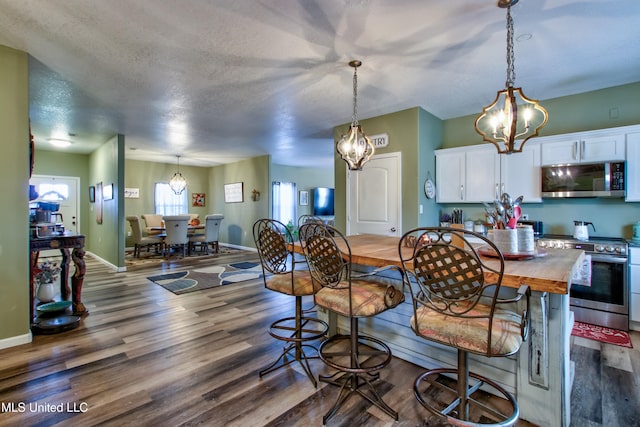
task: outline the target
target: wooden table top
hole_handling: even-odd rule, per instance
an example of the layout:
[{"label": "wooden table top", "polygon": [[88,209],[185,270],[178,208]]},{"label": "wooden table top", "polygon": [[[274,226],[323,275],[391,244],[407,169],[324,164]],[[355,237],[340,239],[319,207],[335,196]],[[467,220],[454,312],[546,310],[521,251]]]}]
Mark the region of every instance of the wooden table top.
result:
[{"label": "wooden table top", "polygon": [[[548,292],[559,294],[568,294],[570,286],[571,273],[574,267],[581,264],[584,258],[584,250],[546,249],[546,256],[525,260],[505,260],[505,268],[502,285],[509,287],[518,288],[523,284],[529,285],[532,291]],[[375,267],[380,267],[388,265],[394,265],[401,266],[398,250],[399,237],[367,234],[347,236],[352,253],[352,263]],[[485,258],[486,264],[499,263],[489,258]],[[296,244],[296,251],[300,250],[300,246]]]}]

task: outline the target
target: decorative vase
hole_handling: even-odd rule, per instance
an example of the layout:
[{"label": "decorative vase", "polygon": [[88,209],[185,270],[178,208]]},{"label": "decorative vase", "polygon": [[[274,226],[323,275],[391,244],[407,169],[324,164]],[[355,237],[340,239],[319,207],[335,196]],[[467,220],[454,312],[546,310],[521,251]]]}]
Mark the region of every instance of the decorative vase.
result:
[{"label": "decorative vase", "polygon": [[46,282],[44,283],[40,283],[37,290],[36,295],[39,301],[44,303],[53,301],[56,294],[56,290],[53,282]]}]

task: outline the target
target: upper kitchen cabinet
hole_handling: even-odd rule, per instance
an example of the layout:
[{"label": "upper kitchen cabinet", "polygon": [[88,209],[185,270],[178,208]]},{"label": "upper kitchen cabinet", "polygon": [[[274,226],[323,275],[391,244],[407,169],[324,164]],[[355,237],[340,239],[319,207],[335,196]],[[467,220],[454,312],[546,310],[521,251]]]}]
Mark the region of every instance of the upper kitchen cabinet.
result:
[{"label": "upper kitchen cabinet", "polygon": [[626,166],[625,170],[626,174],[626,195],[625,200],[628,202],[640,202],[640,132],[626,134]]},{"label": "upper kitchen cabinet", "polygon": [[580,163],[588,163],[606,161],[623,161],[625,158],[625,133],[618,131],[604,130],[561,135],[550,137],[541,138],[542,166],[559,164]]},{"label": "upper kitchen cabinet", "polygon": [[436,175],[437,203],[474,203],[489,202],[500,196],[504,191],[516,197],[522,195],[524,202],[541,202],[540,181],[540,146],[530,143],[524,147],[523,152],[509,155],[499,155],[493,145],[486,144],[440,150],[436,150]]}]

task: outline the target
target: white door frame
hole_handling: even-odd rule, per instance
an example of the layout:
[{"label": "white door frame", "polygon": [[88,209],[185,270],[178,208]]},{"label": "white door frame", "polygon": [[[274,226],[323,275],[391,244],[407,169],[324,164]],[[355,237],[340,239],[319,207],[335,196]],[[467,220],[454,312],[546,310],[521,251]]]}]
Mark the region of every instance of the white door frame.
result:
[{"label": "white door frame", "polygon": [[65,176],[46,174],[39,175],[34,174],[30,179],[38,179],[42,180],[51,179],[62,179],[71,181],[75,182],[75,221],[76,223],[75,228],[77,233],[81,235],[80,227],[81,223],[80,212],[80,178],[72,176]]}]

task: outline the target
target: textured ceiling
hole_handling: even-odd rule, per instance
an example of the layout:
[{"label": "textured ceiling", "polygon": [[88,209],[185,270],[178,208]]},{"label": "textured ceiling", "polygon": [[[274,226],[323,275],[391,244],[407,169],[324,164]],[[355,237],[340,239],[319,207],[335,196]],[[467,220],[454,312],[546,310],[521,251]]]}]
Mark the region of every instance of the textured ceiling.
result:
[{"label": "textured ceiling", "polygon": [[[352,69],[346,64],[356,57],[364,62],[359,71],[359,118],[365,118],[419,106],[442,119],[477,113],[495,97],[496,91],[504,87],[506,75],[505,10],[497,7],[495,0],[9,0],[0,0],[0,44],[30,53],[30,113],[33,132],[39,147],[51,136],[69,137],[74,143],[69,150],[86,153],[118,132],[125,135],[127,159],[172,162],[182,154],[181,164],[214,165],[270,153],[277,163],[293,165],[333,165],[333,127],[350,121],[352,109]],[[531,38],[515,43],[516,86],[521,86],[529,97],[541,100],[640,81],[640,0],[521,0],[512,9],[516,37],[530,33]]]}]

